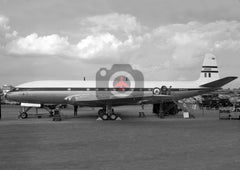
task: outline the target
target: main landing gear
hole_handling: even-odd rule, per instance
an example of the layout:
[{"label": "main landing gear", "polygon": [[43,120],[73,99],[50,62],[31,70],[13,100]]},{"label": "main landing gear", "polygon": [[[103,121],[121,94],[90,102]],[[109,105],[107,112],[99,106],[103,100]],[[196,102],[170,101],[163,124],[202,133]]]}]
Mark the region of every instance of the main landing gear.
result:
[{"label": "main landing gear", "polygon": [[115,113],[114,114],[114,110],[111,106],[108,106],[104,107],[105,108],[99,110],[98,113],[98,117],[99,115],[98,121],[99,119],[102,120],[121,120],[119,116]]}]

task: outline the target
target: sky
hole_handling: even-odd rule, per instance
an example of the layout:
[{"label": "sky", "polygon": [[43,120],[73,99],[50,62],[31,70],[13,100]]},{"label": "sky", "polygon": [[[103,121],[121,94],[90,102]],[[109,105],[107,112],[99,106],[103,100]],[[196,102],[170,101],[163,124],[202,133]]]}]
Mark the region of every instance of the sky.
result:
[{"label": "sky", "polygon": [[[39,80],[83,80],[84,75],[87,80],[94,80],[98,69],[105,67],[109,70],[113,64],[126,63],[131,64],[133,68],[142,71],[145,80],[194,80],[198,79],[204,56],[209,54],[217,56],[217,59],[221,77],[228,76],[240,76],[240,0],[115,0],[40,0],[0,0],[0,86],[7,84],[17,85],[25,82]],[[240,80],[238,79],[225,87],[240,88]]]}]

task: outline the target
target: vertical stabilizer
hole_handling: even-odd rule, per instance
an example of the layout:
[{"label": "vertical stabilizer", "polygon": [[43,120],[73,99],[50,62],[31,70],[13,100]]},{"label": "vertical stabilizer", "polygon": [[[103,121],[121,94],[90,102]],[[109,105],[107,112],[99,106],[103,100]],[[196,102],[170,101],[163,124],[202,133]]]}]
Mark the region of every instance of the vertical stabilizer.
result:
[{"label": "vertical stabilizer", "polygon": [[219,79],[219,74],[216,58],[217,57],[212,54],[206,54],[204,60],[201,71],[199,81],[205,82],[209,82],[214,81]]}]

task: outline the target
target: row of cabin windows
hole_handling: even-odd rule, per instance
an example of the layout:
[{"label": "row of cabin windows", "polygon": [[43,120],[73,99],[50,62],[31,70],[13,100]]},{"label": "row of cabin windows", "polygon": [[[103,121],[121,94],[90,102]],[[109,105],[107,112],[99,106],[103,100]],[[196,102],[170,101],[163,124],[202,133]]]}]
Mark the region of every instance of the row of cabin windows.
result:
[{"label": "row of cabin windows", "polygon": [[[117,91],[120,89],[118,88],[78,88],[80,89],[76,88],[78,89],[72,88],[74,89],[70,88],[65,89],[68,91],[73,91],[71,90],[76,91]],[[133,90],[140,91],[151,91],[154,89],[150,88],[140,88],[136,89],[132,88],[128,89],[130,88],[126,88],[125,90],[130,91],[135,91]],[[24,89],[22,89],[16,88],[12,90],[15,91],[20,91],[24,90],[27,91],[31,91],[35,88],[31,89],[26,89],[22,88]],[[53,90],[51,88],[49,89],[43,89],[46,90],[51,90],[49,91]],[[36,88],[35,90],[38,91],[36,90],[40,90]],[[56,88],[55,90],[57,91],[58,89]]]},{"label": "row of cabin windows", "polygon": [[[110,90],[114,91],[118,91],[120,89],[116,88],[111,89],[107,88],[103,89],[97,89],[99,88],[93,89],[87,88],[84,90],[89,91],[93,90],[97,91],[101,91],[99,90],[104,91],[112,91]],[[147,89],[139,88],[138,91],[152,91],[152,89],[150,88]],[[135,89],[130,89],[126,88],[125,90],[135,91],[133,90]],[[66,90],[70,91],[73,89],[69,88]]]}]

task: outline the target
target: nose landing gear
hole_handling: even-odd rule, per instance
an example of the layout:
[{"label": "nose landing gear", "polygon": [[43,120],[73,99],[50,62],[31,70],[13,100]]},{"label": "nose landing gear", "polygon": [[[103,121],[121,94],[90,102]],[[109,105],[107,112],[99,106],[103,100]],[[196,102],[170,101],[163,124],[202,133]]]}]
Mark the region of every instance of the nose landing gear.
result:
[{"label": "nose landing gear", "polygon": [[[36,108],[36,112],[35,114],[31,113],[32,114],[28,113],[33,107],[21,107],[19,113],[18,118],[25,119],[29,117],[31,116],[29,115],[34,115],[38,117],[38,118],[42,118],[41,117],[43,114],[38,113],[38,110],[39,108]],[[55,114],[56,106],[42,106],[41,108],[47,110],[45,111],[49,112],[49,117],[53,117]]]},{"label": "nose landing gear", "polygon": [[26,107],[28,108],[23,107],[23,109],[22,107],[20,111],[19,114],[20,112],[19,116],[20,118],[25,119],[28,117],[28,113],[27,112],[32,108],[30,107]]}]

